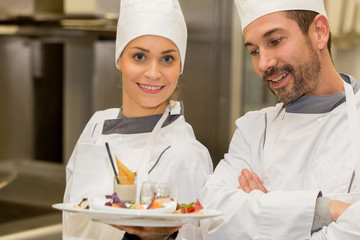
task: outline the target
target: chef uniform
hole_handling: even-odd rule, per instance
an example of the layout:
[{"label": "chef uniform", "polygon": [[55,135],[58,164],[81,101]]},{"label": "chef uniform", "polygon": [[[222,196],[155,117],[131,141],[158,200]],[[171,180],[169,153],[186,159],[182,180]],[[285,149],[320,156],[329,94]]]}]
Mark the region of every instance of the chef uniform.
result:
[{"label": "chef uniform", "polygon": [[[346,105],[343,92],[333,96],[313,96],[303,97],[286,109],[282,104],[272,107],[248,113],[236,121],[237,128],[230,145],[229,150],[205,185],[203,203],[206,208],[219,209],[224,212],[225,223],[223,227],[206,239],[274,239],[309,239],[314,216],[315,202],[320,190],[325,195],[348,192],[353,193],[360,192],[360,176],[353,173],[360,173],[359,155],[354,159],[352,141],[348,122]],[[311,239],[360,239],[360,202],[354,204],[337,220],[313,235]],[[259,175],[268,193],[255,190],[248,194],[237,188],[239,186],[238,177],[244,167],[250,169]],[[360,112],[360,85],[351,77],[351,82],[356,91],[354,98],[356,102],[357,116]],[[313,108],[305,109],[303,105],[309,105]],[[355,139],[354,143],[358,143],[359,136]],[[360,124],[359,120],[353,124]]]},{"label": "chef uniform", "polygon": [[[128,118],[122,114],[122,109],[116,108],[96,112],[87,124],[78,141],[66,168],[66,179],[67,183],[64,198],[64,203],[78,203],[84,198],[92,198],[112,194],[113,190],[114,174],[105,145],[108,141],[113,157],[117,156],[121,162],[134,172],[138,172],[138,179],[165,182],[170,182],[176,185],[178,203],[190,203],[200,197],[200,193],[207,177],[212,171],[213,166],[208,150],[199,142],[195,138],[192,127],[185,122],[182,103],[171,101],[164,114],[133,118]],[[126,45],[132,40],[143,35],[156,35],[165,37],[173,41],[179,49],[182,69],[184,62],[187,36],[185,23],[178,0],[122,0],[117,34],[115,59],[117,61]],[[106,224],[94,222],[83,216],[63,212],[63,239],[108,239],[122,239],[124,232]],[[179,239],[183,236],[195,236],[201,232],[198,227],[188,224],[180,232]],[[146,173],[142,172],[145,168]]]},{"label": "chef uniform", "polygon": [[[230,145],[229,151],[218,165],[204,187],[202,200],[205,208],[223,210],[225,223],[217,232],[209,235],[206,239],[253,239],[290,240],[318,239],[351,240],[360,239],[360,201],[360,178],[360,152],[359,148],[360,130],[360,84],[351,77],[341,74],[344,81],[345,92],[324,96],[304,96],[287,106],[281,104],[258,111],[249,112],[235,122],[237,127]],[[352,205],[335,221],[311,235],[316,201],[320,194],[352,203],[357,202]],[[295,9],[306,9],[312,5],[314,11],[324,13],[322,1],[247,1],[250,5],[255,2],[253,8],[248,7],[245,0],[236,2],[244,7],[239,9],[240,15],[252,11],[256,18],[265,14],[267,10],[285,8],[293,4]],[[258,190],[246,193],[239,188],[238,176],[245,167],[258,174],[268,192],[266,194]],[[201,223],[205,227],[210,221],[205,221]],[[266,6],[258,8],[262,3]],[[249,18],[241,22],[249,22]],[[283,3],[276,7],[277,2]],[[298,8],[303,3],[303,8]]]}]

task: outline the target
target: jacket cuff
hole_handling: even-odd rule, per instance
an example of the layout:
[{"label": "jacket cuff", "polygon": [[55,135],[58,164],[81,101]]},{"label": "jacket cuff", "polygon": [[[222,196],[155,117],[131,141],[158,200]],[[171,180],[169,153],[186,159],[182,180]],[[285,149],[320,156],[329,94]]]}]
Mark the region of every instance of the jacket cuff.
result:
[{"label": "jacket cuff", "polygon": [[320,230],[323,226],[327,226],[332,222],[332,218],[330,208],[330,198],[326,197],[318,197],[316,201],[315,211],[313,223],[311,231],[311,233],[313,233]]}]

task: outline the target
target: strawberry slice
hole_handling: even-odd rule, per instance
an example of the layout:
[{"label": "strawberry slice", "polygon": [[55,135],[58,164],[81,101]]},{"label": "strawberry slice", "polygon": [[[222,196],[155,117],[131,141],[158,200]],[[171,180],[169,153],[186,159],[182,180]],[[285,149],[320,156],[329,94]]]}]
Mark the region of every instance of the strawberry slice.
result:
[{"label": "strawberry slice", "polygon": [[203,208],[203,207],[199,201],[198,198],[194,204],[194,212],[198,212],[202,210]]},{"label": "strawberry slice", "polygon": [[180,212],[185,214],[188,213],[193,213],[201,211],[203,208],[203,207],[197,198],[196,202],[192,202],[189,204],[180,204]]}]

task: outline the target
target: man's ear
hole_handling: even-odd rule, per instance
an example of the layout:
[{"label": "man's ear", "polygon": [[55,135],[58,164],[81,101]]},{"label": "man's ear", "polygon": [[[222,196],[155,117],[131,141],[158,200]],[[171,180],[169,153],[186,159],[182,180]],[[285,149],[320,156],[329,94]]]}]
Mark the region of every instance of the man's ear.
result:
[{"label": "man's ear", "polygon": [[322,50],[327,48],[327,43],[329,39],[330,31],[329,27],[329,23],[327,19],[324,15],[320,14],[318,14],[314,19],[313,23],[315,38],[315,43],[319,50]]}]

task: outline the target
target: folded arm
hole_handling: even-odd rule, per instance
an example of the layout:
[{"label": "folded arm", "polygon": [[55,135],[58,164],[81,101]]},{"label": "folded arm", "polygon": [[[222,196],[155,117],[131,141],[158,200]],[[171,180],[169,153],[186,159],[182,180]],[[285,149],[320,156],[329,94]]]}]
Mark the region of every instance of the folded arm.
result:
[{"label": "folded arm", "polygon": [[[332,200],[326,197],[320,197],[316,200],[314,219],[312,227],[312,231],[316,231],[321,230],[324,226],[328,226],[332,222],[336,222],[340,216],[352,205],[338,200]],[[255,190],[259,190],[267,194],[267,191],[258,175],[254,172],[250,172],[248,169],[244,168],[241,172],[241,174],[238,179],[240,185],[238,188],[243,190],[244,192],[249,193]]]}]

